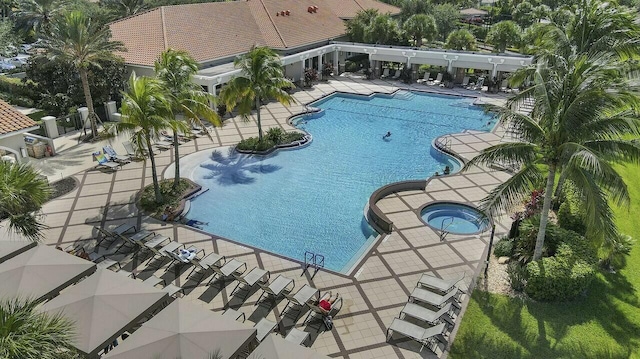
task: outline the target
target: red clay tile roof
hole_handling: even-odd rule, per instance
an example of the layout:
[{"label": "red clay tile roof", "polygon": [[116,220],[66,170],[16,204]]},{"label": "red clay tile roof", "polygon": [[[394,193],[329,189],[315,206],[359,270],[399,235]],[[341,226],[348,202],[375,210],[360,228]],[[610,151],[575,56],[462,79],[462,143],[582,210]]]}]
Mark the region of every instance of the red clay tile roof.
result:
[{"label": "red clay tile roof", "polygon": [[[203,62],[226,57],[231,57],[246,52],[254,45],[267,46],[276,49],[288,49],[337,38],[345,34],[345,26],[343,20],[354,17],[357,12],[369,8],[374,8],[383,13],[399,14],[400,9],[374,0],[249,0],[243,1],[191,4],[160,7],[110,24],[113,40],[123,41],[128,51],[120,54],[128,64],[151,66],[163,50],[170,48],[188,51],[197,61]],[[306,10],[313,5],[319,7],[315,13],[310,13]],[[275,15],[287,10],[291,11],[289,16]]]},{"label": "red clay tile roof", "polygon": [[21,113],[15,109],[9,104],[1,100],[0,101],[0,135],[2,135],[36,126],[37,126],[37,123],[27,116]]}]

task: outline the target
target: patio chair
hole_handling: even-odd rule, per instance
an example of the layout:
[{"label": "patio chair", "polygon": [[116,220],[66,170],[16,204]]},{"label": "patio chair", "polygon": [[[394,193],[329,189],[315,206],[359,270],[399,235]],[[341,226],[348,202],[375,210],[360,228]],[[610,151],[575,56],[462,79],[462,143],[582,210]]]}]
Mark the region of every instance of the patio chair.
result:
[{"label": "patio chair", "polygon": [[[235,259],[233,259],[227,262],[220,268],[214,265],[210,267],[214,270],[214,274],[207,284],[210,285],[219,275],[222,279],[232,276],[235,272],[239,275],[243,274],[246,271],[247,267],[246,263]],[[242,270],[239,269],[244,267],[244,269]]]},{"label": "patio chair", "polygon": [[154,232],[144,230],[135,234],[130,237],[120,234],[116,234],[116,237],[122,240],[124,242],[118,246],[117,251],[118,253],[123,247],[128,247],[132,249],[136,252],[144,247],[144,240],[152,236],[156,236]]},{"label": "patio chair", "polygon": [[105,145],[107,146],[103,146],[103,153],[107,156],[108,156],[110,160],[123,164],[130,163],[131,161],[131,156],[129,155],[118,155],[118,153],[113,149],[111,145]]},{"label": "patio chair", "polygon": [[104,229],[95,225],[94,227],[102,236],[96,244],[96,247],[100,247],[105,240],[110,239],[107,244],[110,245],[118,238],[117,236],[128,232],[133,229],[134,233],[137,231],[136,226],[126,223],[124,223],[119,225],[115,228],[111,230]]},{"label": "patio chair", "polygon": [[171,149],[174,144],[172,143],[174,142],[166,141],[156,141],[153,145],[159,149],[162,150],[167,150]]},{"label": "patio chair", "polygon": [[442,321],[446,321],[450,326],[454,325],[452,318],[453,309],[451,303],[448,303],[437,311],[434,311],[414,303],[406,303],[398,317],[403,320],[405,316],[409,316],[432,325],[438,324]]},{"label": "patio chair", "polygon": [[476,84],[473,89],[474,90],[482,90],[484,86],[484,78],[482,77],[480,78],[479,78]]},{"label": "patio chair", "polygon": [[[315,303],[311,303],[307,302],[306,304],[310,311],[307,316],[303,322],[303,325],[309,322],[315,317],[319,317],[322,318],[326,315],[334,317],[339,310],[342,306],[343,302],[341,296],[331,307],[331,309],[327,315],[318,305],[321,299],[327,299],[330,294],[329,292],[325,292],[319,300]],[[338,301],[340,304],[339,306],[337,305]],[[317,329],[320,330],[320,327]]]},{"label": "patio chair", "polygon": [[442,81],[443,77],[443,73],[438,73],[435,80],[429,83],[431,85],[439,85]]},{"label": "patio chair", "polygon": [[222,314],[223,317],[230,318],[237,321],[241,318],[243,323],[246,321],[246,316],[244,312],[240,312],[240,311],[229,308]]},{"label": "patio chair", "polygon": [[266,283],[270,280],[270,272],[265,270],[258,267],[255,267],[247,273],[241,276],[233,274],[234,278],[239,282],[236,286],[232,291],[230,295],[232,296],[237,291],[242,283],[244,289],[250,290],[257,282]]},{"label": "patio chair", "polygon": [[98,162],[98,164],[94,167],[98,169],[103,167],[114,171],[115,171],[122,166],[120,165],[122,164],[114,162],[110,162],[105,155],[99,152],[97,152],[92,154],[94,160]]},{"label": "patio chair", "polygon": [[463,79],[461,86],[465,88],[468,86],[470,79],[470,77],[469,76],[465,76]]},{"label": "patio chair", "polygon": [[383,72],[381,76],[381,78],[385,78],[389,76],[389,68],[385,68],[384,67]]},{"label": "patio chair", "polygon": [[287,304],[282,311],[280,315],[283,316],[291,304],[293,304],[299,307],[298,315],[302,312],[302,308],[316,295],[319,302],[319,290],[310,286],[306,284],[299,289],[295,295],[290,295],[290,293],[285,293],[284,295],[288,300]]},{"label": "patio chair", "polygon": [[[257,305],[265,294],[273,295],[275,299],[276,298],[284,293],[289,293],[295,288],[295,284],[294,280],[280,275],[269,284],[265,284],[257,283],[263,291],[262,293],[254,305]],[[288,287],[292,284],[291,288]]]},{"label": "patio chair", "polygon": [[172,252],[181,247],[184,248],[184,245],[174,241],[170,241],[170,242],[159,249],[157,247],[153,247],[148,245],[145,245],[147,249],[151,251],[153,255],[150,258],[146,264],[149,265],[152,260],[158,257],[162,259],[162,263],[165,258],[174,259],[167,252]]},{"label": "patio chair", "polygon": [[461,308],[457,298],[458,294],[457,291],[451,291],[443,295],[427,290],[419,288],[415,288],[410,295],[409,300],[410,302],[416,300],[433,306],[438,308],[442,308],[446,303],[450,302],[459,309]]},{"label": "patio chair", "polygon": [[455,285],[464,279],[467,274],[463,272],[461,277],[448,280],[441,279],[431,275],[424,273],[420,278],[417,283],[417,287],[423,287],[435,291],[442,293],[447,293],[457,287]]},{"label": "patio chair", "polygon": [[511,92],[508,86],[508,81],[509,80],[505,79],[501,82],[500,88],[500,92],[501,91],[506,93]]},{"label": "patio chair", "polygon": [[431,73],[429,72],[425,72],[422,79],[418,79],[417,82],[420,83],[425,83],[429,81],[431,76]]},{"label": "patio chair", "polygon": [[299,329],[295,328],[291,328],[290,332],[285,336],[285,340],[294,343],[298,345],[302,345],[306,342],[310,335],[309,332],[299,330]]},{"label": "patio chair", "polygon": [[276,327],[279,323],[273,322],[265,318],[263,318],[258,322],[253,326],[255,327],[257,331],[256,338],[259,342],[262,342],[266,336],[273,332]]},{"label": "patio chair", "polygon": [[396,70],[394,76],[391,78],[395,80],[399,79],[402,73],[402,70]]},{"label": "patio chair", "polygon": [[187,278],[191,278],[192,274],[197,270],[200,269],[201,274],[198,283],[203,279],[209,269],[214,266],[221,267],[221,261],[223,266],[226,262],[226,258],[218,253],[212,252],[200,259],[196,258],[190,259],[191,263],[194,267],[187,277]]},{"label": "patio chair", "polygon": [[[132,158],[140,158],[142,157],[138,154],[133,145],[130,141],[126,141],[122,142],[123,147],[128,155]],[[145,150],[143,152],[143,156],[147,156],[149,151]]]},{"label": "patio chair", "polygon": [[189,258],[185,257],[177,252],[176,253],[177,248],[171,251],[165,251],[165,252],[171,260],[168,266],[166,267],[165,272],[167,272],[173,265],[178,269],[184,265],[191,263],[191,259],[195,259],[198,258],[198,253],[202,252],[203,257],[205,253],[204,250],[196,247],[192,245],[188,248],[184,249],[188,251],[194,255],[192,257],[190,254]]},{"label": "patio chair", "polygon": [[435,353],[435,347],[439,341],[442,341],[442,334],[445,328],[445,324],[443,323],[432,327],[424,328],[397,318],[395,318],[387,330],[387,340],[389,340],[394,331],[414,340],[421,344],[420,353],[426,345],[431,351]]}]

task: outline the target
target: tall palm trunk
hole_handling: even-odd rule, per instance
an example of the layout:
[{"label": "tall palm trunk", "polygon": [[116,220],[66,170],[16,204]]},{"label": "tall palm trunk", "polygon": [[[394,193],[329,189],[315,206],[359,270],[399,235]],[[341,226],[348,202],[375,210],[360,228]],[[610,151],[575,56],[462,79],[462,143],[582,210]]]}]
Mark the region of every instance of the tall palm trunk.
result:
[{"label": "tall palm trunk", "polygon": [[92,98],[89,86],[88,77],[88,72],[86,68],[79,66],[79,72],[82,84],[85,100],[88,110],[88,117],[90,121],[91,125],[92,138],[95,139],[97,136],[97,130],[96,117],[93,105]]},{"label": "tall palm trunk", "polygon": [[152,178],[153,182],[156,201],[156,203],[162,202],[162,197],[157,176],[157,172],[155,162],[155,158],[154,154],[152,150],[152,146],[150,136],[148,133],[145,137],[145,140],[147,145],[147,149],[151,163],[152,174]]},{"label": "tall palm trunk", "polygon": [[180,160],[178,144],[178,133],[174,129],[173,134],[173,139],[174,143],[173,145],[174,149],[175,163],[175,174],[173,186],[173,190],[177,190],[179,184],[180,176],[180,167],[179,160]]},{"label": "tall palm trunk", "polygon": [[557,198],[561,195],[562,191],[562,188],[566,180],[566,172],[561,170],[558,182],[554,195],[555,198]]},{"label": "tall palm trunk", "polygon": [[256,103],[257,119],[257,123],[259,134],[259,142],[261,142],[263,137],[263,134],[261,126],[261,117],[260,110],[261,102],[259,97],[257,95],[256,99]]},{"label": "tall palm trunk", "polygon": [[547,182],[544,194],[544,198],[540,221],[540,225],[536,240],[536,243],[533,256],[533,260],[538,260],[542,258],[542,253],[545,237],[546,227],[548,223],[550,209],[551,205],[551,201],[553,196],[553,188],[555,179],[556,165],[550,165],[548,175]]},{"label": "tall palm trunk", "polygon": [[262,124],[260,121],[260,101],[261,103],[260,98],[259,96],[256,96],[256,116],[258,119],[258,141],[262,142]]}]

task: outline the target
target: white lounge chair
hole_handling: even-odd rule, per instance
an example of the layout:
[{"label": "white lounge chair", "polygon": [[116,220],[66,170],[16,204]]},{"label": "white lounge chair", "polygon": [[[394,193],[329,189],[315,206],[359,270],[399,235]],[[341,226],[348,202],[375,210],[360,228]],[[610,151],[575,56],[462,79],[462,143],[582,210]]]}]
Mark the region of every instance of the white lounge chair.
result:
[{"label": "white lounge chair", "polygon": [[445,324],[443,323],[432,327],[426,328],[407,322],[395,317],[392,323],[387,330],[387,340],[390,339],[391,335],[395,332],[399,333],[416,341],[422,344],[420,351],[426,346],[428,345],[430,350],[435,353],[435,347],[438,341],[442,340],[442,334],[445,328]]},{"label": "white lounge chair", "polygon": [[410,295],[409,301],[413,301],[416,300],[433,306],[438,308],[442,308],[445,305],[450,302],[459,309],[461,308],[460,304],[458,301],[458,292],[453,290],[443,295],[424,289],[420,288],[415,288]]},{"label": "white lounge chair", "polygon": [[244,289],[250,290],[255,284],[259,282],[264,283],[268,283],[270,276],[270,272],[255,266],[252,270],[247,273],[242,275],[232,274],[238,283],[231,293],[232,296],[238,289],[242,283]]},{"label": "white lounge chair", "polygon": [[500,89],[501,91],[506,93],[511,91],[508,86],[508,81],[509,80],[505,79],[501,82]]},{"label": "white lounge chair", "polygon": [[263,318],[258,322],[253,326],[255,327],[257,331],[256,338],[259,342],[262,342],[266,336],[270,334],[276,328],[277,324],[276,322],[273,322],[265,318]]},{"label": "white lounge chair", "polygon": [[420,83],[425,83],[429,81],[431,76],[431,73],[429,72],[425,72],[422,79],[418,79],[417,82]]},{"label": "white lounge chair", "polygon": [[268,284],[264,284],[258,283],[263,290],[263,292],[260,296],[256,302],[256,306],[265,294],[267,294],[277,297],[285,293],[289,293],[295,288],[295,284],[294,280],[280,275],[274,280]]},{"label": "white lounge chair", "polygon": [[105,145],[107,146],[103,146],[103,153],[107,156],[108,156],[110,160],[120,163],[124,164],[132,162],[131,161],[131,156],[129,155],[120,155],[115,151],[111,145]]},{"label": "white lounge chair", "polygon": [[470,77],[469,76],[465,76],[463,79],[461,86],[466,88],[468,86],[470,79]]},{"label": "white lounge chair", "polygon": [[383,71],[383,72],[381,76],[381,78],[385,78],[389,76],[389,68],[385,68]]},{"label": "white lounge chair", "polygon": [[285,293],[285,297],[289,300],[281,313],[282,317],[291,304],[293,304],[299,307],[298,316],[304,307],[314,296],[318,296],[317,300],[319,301],[319,290],[310,286],[306,284],[298,290],[296,294],[292,295],[289,293]]},{"label": "white lounge chair", "polygon": [[206,274],[206,272],[214,266],[219,267],[225,263],[226,263],[226,258],[218,253],[212,252],[207,255],[201,259],[196,258],[190,259],[191,265],[192,263],[194,267],[187,277],[191,279],[193,272],[199,269],[201,273],[198,282],[203,279]]},{"label": "white lounge chair", "polygon": [[302,331],[298,329],[295,328],[291,328],[290,332],[285,336],[285,340],[294,343],[298,345],[302,345],[306,342],[310,335],[309,332]]},{"label": "white lounge chair", "polygon": [[443,77],[443,73],[438,73],[438,74],[435,80],[429,83],[431,85],[439,85],[442,81]]},{"label": "white lounge chair", "polygon": [[452,304],[448,303],[440,309],[437,312],[414,303],[406,303],[400,314],[399,318],[403,320],[405,316],[409,316],[432,325],[437,324],[444,320],[450,325],[453,326],[452,315],[453,313]]},{"label": "white lounge chair", "polygon": [[401,74],[402,74],[402,70],[396,70],[394,76],[391,78],[395,80],[400,78]]},{"label": "white lounge chair", "polygon": [[246,263],[236,259],[232,259],[224,264],[224,266],[220,267],[214,266],[209,267],[214,270],[214,274],[207,284],[208,285],[212,283],[218,276],[224,278],[230,277],[234,274],[241,275],[246,271],[247,267]]},{"label": "white lounge chair", "polygon": [[463,275],[457,278],[446,280],[427,274],[423,274],[418,281],[417,286],[422,287],[443,293],[447,293],[455,288],[456,284],[463,280],[466,275],[463,271]]}]

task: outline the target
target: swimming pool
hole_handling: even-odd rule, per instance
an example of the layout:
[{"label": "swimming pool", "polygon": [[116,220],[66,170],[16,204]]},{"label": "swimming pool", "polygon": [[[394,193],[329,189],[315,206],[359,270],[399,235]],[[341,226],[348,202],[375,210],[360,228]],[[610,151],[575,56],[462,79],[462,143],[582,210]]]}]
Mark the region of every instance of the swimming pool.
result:
[{"label": "swimming pool", "polygon": [[421,212],[421,216],[424,222],[436,230],[446,232],[457,234],[473,234],[481,232],[485,230],[489,227],[489,221],[481,212],[469,206],[456,203],[436,203],[424,207]]},{"label": "swimming pool", "polygon": [[[364,220],[363,211],[371,194],[382,185],[403,180],[425,178],[449,165],[455,169],[459,167],[457,162],[433,149],[431,143],[433,139],[444,134],[460,132],[465,129],[486,129],[491,117],[472,104],[473,99],[403,92],[394,96],[380,95],[369,97],[340,94],[333,95],[310,105],[323,110],[320,114],[294,119],[293,124],[313,135],[313,142],[306,147],[293,150],[280,150],[264,157],[237,154],[230,149],[216,149],[188,156],[180,163],[191,168],[182,173],[210,190],[193,200],[189,217],[208,223],[204,228],[208,232],[301,261],[306,251],[324,254],[327,269],[346,272],[378,235]],[[392,136],[383,140],[388,131]]]}]

